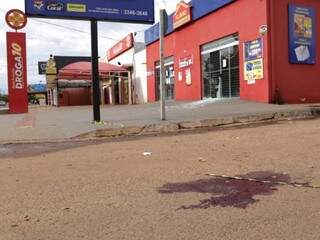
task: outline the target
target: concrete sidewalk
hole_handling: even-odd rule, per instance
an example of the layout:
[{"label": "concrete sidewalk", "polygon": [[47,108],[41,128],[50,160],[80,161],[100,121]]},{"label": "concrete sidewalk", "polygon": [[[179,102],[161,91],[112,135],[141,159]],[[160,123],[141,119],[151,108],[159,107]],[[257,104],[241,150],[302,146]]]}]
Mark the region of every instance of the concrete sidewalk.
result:
[{"label": "concrete sidewalk", "polygon": [[0,114],[0,142],[5,143],[25,141],[49,141],[70,139],[79,136],[85,137],[106,136],[110,136],[126,134],[138,134],[145,132],[175,131],[179,129],[183,129],[203,127],[211,127],[219,125],[254,122],[268,120],[280,120],[284,118],[305,118],[317,116],[319,112],[315,106],[311,107],[307,105],[274,105],[250,102],[235,99],[220,101],[207,100],[192,102],[168,102],[166,107],[167,113],[167,121],[160,121],[159,103],[151,103],[142,105],[122,106],[107,106],[101,107],[101,118],[106,123],[99,125],[92,124],[92,106],[54,108],[48,107],[31,109],[29,114],[14,115]]}]

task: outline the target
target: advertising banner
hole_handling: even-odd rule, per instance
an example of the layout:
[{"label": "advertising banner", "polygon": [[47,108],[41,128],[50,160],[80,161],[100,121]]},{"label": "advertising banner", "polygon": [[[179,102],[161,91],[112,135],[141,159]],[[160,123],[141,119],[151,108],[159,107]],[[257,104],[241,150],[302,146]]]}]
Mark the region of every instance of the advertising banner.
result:
[{"label": "advertising banner", "polygon": [[252,41],[249,41],[244,43],[245,57],[245,61],[249,61],[254,60],[259,58],[263,58],[263,46],[262,39],[260,38],[257,39]]},{"label": "advertising banner", "polygon": [[46,68],[47,62],[45,61],[40,61],[42,62],[38,62],[38,74],[41,75],[45,75],[46,73]]},{"label": "advertising banner", "polygon": [[27,76],[26,67],[26,37],[25,33],[11,32],[7,32],[7,63],[8,81],[9,105],[9,113],[24,113],[28,112]]},{"label": "advertising banner", "polygon": [[183,68],[191,66],[193,63],[193,55],[190,55],[179,59],[179,68]]},{"label": "advertising banner", "polygon": [[244,70],[245,78],[246,81],[250,81],[254,80],[263,79],[264,77],[263,60],[261,57],[260,59],[259,59],[248,61],[245,62]]},{"label": "advertising banner", "polygon": [[104,21],[129,22],[142,23],[154,23],[154,0],[54,0],[56,1],[48,0],[25,0],[25,11],[27,15],[32,17],[51,18],[77,19],[90,20],[92,19]]},{"label": "advertising banner", "polygon": [[132,33],[131,33],[128,35],[107,51],[107,57],[108,61],[110,61],[123,53],[130,49],[134,46],[134,38]]},{"label": "advertising banner", "polygon": [[295,64],[316,64],[316,12],[314,8],[310,7],[306,7],[290,4],[289,7],[289,62]]}]

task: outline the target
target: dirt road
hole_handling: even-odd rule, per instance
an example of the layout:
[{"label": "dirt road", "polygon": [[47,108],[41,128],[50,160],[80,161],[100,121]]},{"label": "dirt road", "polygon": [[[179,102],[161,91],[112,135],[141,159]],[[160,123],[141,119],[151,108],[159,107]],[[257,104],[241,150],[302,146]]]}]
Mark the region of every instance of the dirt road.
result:
[{"label": "dirt road", "polygon": [[[65,149],[56,148],[51,152],[44,146],[45,151],[23,150],[23,155],[12,152],[0,158],[0,240],[74,240],[78,239],[97,240],[113,239],[148,240],[202,239],[219,240],[225,239],[268,240],[274,239],[309,240],[320,239],[320,189],[311,187],[320,184],[320,120],[311,120],[241,129],[236,129],[174,136],[152,137],[127,141],[106,142],[87,146],[80,145],[75,148]],[[240,179],[222,177],[206,176],[207,173],[240,177]]]}]

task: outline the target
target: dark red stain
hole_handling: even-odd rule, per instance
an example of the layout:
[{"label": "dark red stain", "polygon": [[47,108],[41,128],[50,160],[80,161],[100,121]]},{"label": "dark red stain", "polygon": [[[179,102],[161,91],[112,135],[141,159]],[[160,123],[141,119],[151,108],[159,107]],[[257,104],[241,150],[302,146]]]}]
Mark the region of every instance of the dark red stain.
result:
[{"label": "dark red stain", "polygon": [[[253,198],[257,195],[270,195],[276,191],[279,184],[276,182],[284,182],[290,184],[290,178],[288,174],[269,172],[253,172],[243,175],[239,175],[236,177],[251,178],[258,180],[256,181],[240,180],[217,177],[189,182],[175,183],[169,183],[164,185],[157,191],[162,194],[184,193],[191,192],[213,194],[210,198],[200,200],[199,203],[181,207],[178,209],[205,209],[218,206],[223,207],[233,207],[245,209],[251,204],[257,203],[259,200]],[[272,183],[263,183],[258,181],[270,181]]]}]

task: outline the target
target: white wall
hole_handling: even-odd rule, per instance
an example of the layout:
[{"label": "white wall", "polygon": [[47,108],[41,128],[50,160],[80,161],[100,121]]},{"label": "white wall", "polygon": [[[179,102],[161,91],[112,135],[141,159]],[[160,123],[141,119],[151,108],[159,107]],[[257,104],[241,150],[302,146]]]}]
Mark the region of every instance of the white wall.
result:
[{"label": "white wall", "polygon": [[119,63],[120,61],[121,65],[132,65],[133,63],[133,56],[134,50],[132,47],[131,49],[118,56],[110,61],[109,63],[116,65],[118,65],[118,61]]},{"label": "white wall", "polygon": [[[118,61],[122,65],[129,65],[133,66],[132,78],[133,90],[134,88],[133,97],[134,99],[137,104],[147,103],[148,99],[147,94],[147,77],[146,54],[146,50],[139,51],[138,53],[134,54],[134,47],[115,58],[108,63],[113,64],[119,66]],[[101,62],[107,62],[107,58],[105,57],[100,59]]]},{"label": "white wall", "polygon": [[134,59],[135,59],[134,68],[133,79],[133,83],[135,87],[135,95],[136,103],[147,103],[148,99],[147,90],[147,75],[146,54],[146,50],[143,50],[135,54]]}]

